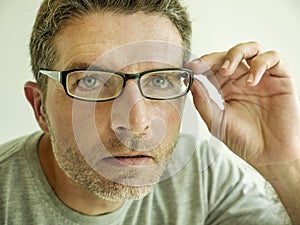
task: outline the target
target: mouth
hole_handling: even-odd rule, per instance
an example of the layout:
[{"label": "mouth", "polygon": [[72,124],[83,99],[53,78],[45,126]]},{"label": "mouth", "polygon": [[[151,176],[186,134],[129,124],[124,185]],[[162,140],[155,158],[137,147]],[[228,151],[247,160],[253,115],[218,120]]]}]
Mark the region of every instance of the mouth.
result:
[{"label": "mouth", "polygon": [[120,167],[129,166],[146,166],[153,165],[154,161],[153,157],[146,155],[128,155],[124,154],[126,155],[116,155],[109,157],[104,158],[103,160],[108,163],[117,166],[122,166]]}]

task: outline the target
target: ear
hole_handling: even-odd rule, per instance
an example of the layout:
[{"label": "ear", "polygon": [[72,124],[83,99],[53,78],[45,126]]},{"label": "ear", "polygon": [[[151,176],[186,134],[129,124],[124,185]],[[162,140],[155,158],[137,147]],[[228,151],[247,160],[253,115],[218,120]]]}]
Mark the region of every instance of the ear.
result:
[{"label": "ear", "polygon": [[43,111],[42,104],[42,92],[38,84],[34,82],[27,82],[24,87],[25,94],[27,99],[31,105],[34,111],[35,117],[41,129],[45,132],[49,132],[49,130],[46,121],[45,115]]}]

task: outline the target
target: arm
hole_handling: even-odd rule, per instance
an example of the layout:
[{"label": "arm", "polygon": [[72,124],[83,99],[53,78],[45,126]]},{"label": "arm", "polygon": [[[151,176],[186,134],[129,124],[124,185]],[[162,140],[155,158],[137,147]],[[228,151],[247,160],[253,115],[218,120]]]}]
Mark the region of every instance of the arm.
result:
[{"label": "arm", "polygon": [[300,160],[291,161],[291,162],[274,165],[267,165],[257,168],[264,177],[269,181],[276,191],[287,211],[290,216],[292,221],[294,225],[300,224],[300,165]]},{"label": "arm", "polygon": [[205,74],[223,95],[225,110],[220,110],[214,102],[209,98],[203,85],[197,80],[193,83],[192,92],[195,106],[213,134],[223,141],[233,152],[241,157],[257,169],[274,187],[287,210],[294,224],[300,224],[300,108],[293,79],[277,53],[273,51],[263,52],[258,44],[254,42],[240,44],[225,52],[206,55],[186,65],[190,69],[194,70],[195,74]]}]

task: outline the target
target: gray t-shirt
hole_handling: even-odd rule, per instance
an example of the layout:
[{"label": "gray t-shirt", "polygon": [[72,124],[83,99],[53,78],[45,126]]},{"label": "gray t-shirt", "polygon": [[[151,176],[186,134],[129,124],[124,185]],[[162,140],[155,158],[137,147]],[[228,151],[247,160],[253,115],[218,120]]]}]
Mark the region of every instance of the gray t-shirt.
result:
[{"label": "gray t-shirt", "polygon": [[[221,152],[215,153],[215,149],[211,148],[205,143],[195,151],[182,169],[169,179],[157,184],[153,190],[145,197],[139,200],[128,200],[115,212],[99,216],[90,216],[84,215],[69,208],[60,201],[52,190],[39,163],[37,151],[37,145],[42,133],[38,132],[29,136],[23,137],[0,146],[0,225],[38,225],[42,224],[59,225],[79,224],[84,225],[165,225],[200,225],[204,224],[217,225],[238,225],[289,224],[289,220],[279,201],[266,195],[265,190],[259,183],[251,179],[251,173]],[[189,137],[182,137],[181,148],[182,152],[189,148]],[[214,156],[212,163],[206,162]]]}]

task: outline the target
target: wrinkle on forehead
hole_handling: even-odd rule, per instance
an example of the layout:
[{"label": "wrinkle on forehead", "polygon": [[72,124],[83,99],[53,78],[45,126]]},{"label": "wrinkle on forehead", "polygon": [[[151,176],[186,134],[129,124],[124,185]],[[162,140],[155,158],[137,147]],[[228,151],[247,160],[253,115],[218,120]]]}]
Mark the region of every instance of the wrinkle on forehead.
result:
[{"label": "wrinkle on forehead", "polygon": [[[55,39],[55,43],[60,59],[57,66],[58,69],[65,69],[67,66],[80,59],[90,62],[98,61],[101,56],[106,55],[104,58],[111,63],[116,61],[119,64],[129,64],[129,62],[146,60],[150,61],[164,61],[167,57],[172,64],[180,59],[182,52],[174,51],[173,46],[178,46],[177,49],[182,47],[182,41],[177,29],[168,18],[155,15],[151,15],[142,13],[138,13],[127,15],[112,13],[95,13],[70,21],[64,25],[63,29],[58,33]],[[113,67],[119,67],[117,64]],[[165,58],[162,60],[158,57]],[[116,51],[111,49],[119,49]]]}]

